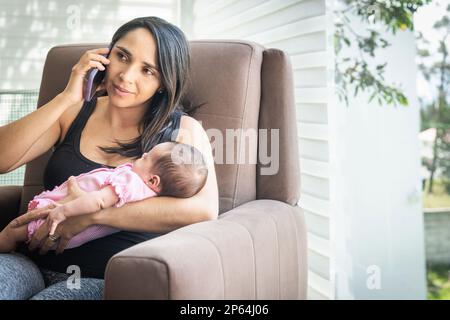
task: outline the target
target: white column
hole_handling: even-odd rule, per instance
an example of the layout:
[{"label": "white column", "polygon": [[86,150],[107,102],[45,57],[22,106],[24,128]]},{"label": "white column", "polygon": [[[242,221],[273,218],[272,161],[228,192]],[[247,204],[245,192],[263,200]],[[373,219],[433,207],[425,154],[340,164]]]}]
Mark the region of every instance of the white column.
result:
[{"label": "white column", "polygon": [[[331,203],[331,221],[332,267],[331,274],[336,284],[336,299],[426,299],[426,284],[423,223],[422,216],[419,142],[418,135],[420,126],[419,107],[416,92],[415,38],[411,31],[399,31],[396,36],[384,35],[392,45],[377,56],[376,62],[388,62],[387,71],[385,76],[386,82],[400,85],[409,100],[410,106],[380,106],[375,102],[367,103],[369,94],[363,94],[355,99],[351,99],[348,107],[337,101],[335,107],[329,109],[330,137],[330,147],[332,174],[330,187]],[[358,21],[354,21],[353,26],[357,31],[366,29]]]}]

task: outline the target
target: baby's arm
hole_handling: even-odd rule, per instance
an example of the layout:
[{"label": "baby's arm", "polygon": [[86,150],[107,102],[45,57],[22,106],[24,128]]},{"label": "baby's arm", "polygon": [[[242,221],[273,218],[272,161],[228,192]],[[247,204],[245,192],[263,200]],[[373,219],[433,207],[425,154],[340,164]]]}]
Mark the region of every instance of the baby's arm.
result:
[{"label": "baby's arm", "polygon": [[62,210],[66,217],[85,214],[92,213],[96,212],[104,208],[110,207],[117,203],[119,199],[114,190],[112,186],[108,185],[97,191],[93,191],[86,194],[80,197],[70,201],[60,206],[61,210]]},{"label": "baby's arm", "polygon": [[97,191],[93,191],[85,194],[77,198],[59,206],[51,210],[47,218],[47,221],[50,226],[50,235],[53,235],[58,224],[66,219],[67,217],[92,213],[96,212],[102,209],[110,207],[117,203],[119,199],[112,186],[108,185]]}]

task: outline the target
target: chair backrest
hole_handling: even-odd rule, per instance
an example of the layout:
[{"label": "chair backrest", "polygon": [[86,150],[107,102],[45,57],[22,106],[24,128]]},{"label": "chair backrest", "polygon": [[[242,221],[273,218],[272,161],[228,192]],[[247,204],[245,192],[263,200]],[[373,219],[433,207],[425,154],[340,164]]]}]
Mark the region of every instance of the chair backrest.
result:
[{"label": "chair backrest", "polygon": [[[211,139],[215,160],[220,200],[220,214],[246,202],[257,199],[272,199],[294,204],[298,202],[300,185],[299,176],[298,149],[292,69],[289,58],[283,51],[265,48],[253,42],[232,40],[198,40],[190,42],[191,58],[190,78],[187,93],[183,99],[183,105],[203,105],[191,115],[201,122]],[[38,102],[38,108],[52,99],[65,88],[71,72],[72,67],[86,50],[108,46],[103,44],[87,44],[65,45],[53,47],[48,53],[44,67]],[[43,190],[43,170],[51,154],[50,151],[27,164],[22,195],[21,212],[25,211],[29,200],[36,194]],[[267,164],[269,158],[272,162]]]}]

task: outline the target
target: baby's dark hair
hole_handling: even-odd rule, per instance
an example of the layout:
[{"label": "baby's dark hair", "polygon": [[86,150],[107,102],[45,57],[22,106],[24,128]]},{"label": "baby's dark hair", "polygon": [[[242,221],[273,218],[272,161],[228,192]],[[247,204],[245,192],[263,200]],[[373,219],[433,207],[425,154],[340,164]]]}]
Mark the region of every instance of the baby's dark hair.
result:
[{"label": "baby's dark hair", "polygon": [[160,155],[152,167],[152,172],[160,177],[160,196],[170,196],[183,198],[187,198],[192,196],[202,189],[206,182],[208,171],[205,160],[201,152],[195,147],[183,143],[173,142],[169,142],[169,148]]}]

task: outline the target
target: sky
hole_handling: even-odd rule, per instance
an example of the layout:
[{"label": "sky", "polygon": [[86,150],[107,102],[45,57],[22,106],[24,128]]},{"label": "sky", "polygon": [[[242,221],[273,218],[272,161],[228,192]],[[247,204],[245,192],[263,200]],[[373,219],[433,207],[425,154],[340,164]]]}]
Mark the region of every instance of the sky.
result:
[{"label": "sky", "polygon": [[[416,13],[414,17],[415,32],[421,32],[430,43],[432,48],[431,52],[435,51],[440,38],[439,33],[433,29],[433,26],[436,21],[442,18],[444,14],[449,14],[446,10],[447,6],[450,4],[450,0],[434,0],[429,4],[420,8]],[[431,85],[419,74],[417,81],[418,96],[428,101],[432,100],[434,95],[433,85]]]}]

